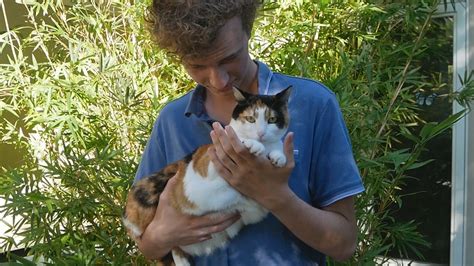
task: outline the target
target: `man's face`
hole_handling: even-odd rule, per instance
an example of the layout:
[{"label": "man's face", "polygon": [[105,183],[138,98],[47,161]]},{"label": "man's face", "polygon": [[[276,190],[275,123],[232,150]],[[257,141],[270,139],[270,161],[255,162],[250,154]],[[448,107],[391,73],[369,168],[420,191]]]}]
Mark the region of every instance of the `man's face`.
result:
[{"label": "man's face", "polygon": [[183,63],[186,70],[193,80],[207,88],[209,93],[216,97],[229,96],[233,97],[232,84],[242,89],[249,91],[255,76],[255,64],[251,59],[248,52],[248,36],[242,28],[240,17],[233,17],[219,30],[216,40],[213,44],[208,54],[193,58],[183,59]]}]

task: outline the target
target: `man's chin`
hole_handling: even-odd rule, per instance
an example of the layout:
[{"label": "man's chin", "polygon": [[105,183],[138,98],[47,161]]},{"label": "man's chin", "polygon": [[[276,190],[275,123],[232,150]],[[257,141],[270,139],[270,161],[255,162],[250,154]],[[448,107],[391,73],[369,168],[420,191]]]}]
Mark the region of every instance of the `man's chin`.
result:
[{"label": "man's chin", "polygon": [[232,86],[228,86],[230,87],[221,88],[223,89],[214,90],[215,93],[216,91],[216,94],[221,95],[226,95],[233,94]]}]

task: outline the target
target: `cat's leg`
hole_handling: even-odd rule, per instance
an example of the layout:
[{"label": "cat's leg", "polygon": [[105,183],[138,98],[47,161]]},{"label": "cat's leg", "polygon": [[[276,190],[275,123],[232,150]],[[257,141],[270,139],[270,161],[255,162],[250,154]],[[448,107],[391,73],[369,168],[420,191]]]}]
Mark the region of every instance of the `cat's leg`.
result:
[{"label": "cat's leg", "polygon": [[189,266],[191,265],[187,257],[187,256],[182,250],[178,249],[174,248],[176,249],[172,249],[172,255],[174,262],[176,266]]},{"label": "cat's leg", "polygon": [[286,163],[286,157],[282,151],[278,150],[272,150],[268,155],[268,157],[273,165],[277,167],[283,167]]},{"label": "cat's leg", "polygon": [[248,148],[251,153],[257,156],[260,156],[265,150],[265,149],[264,145],[260,142],[256,140],[250,139],[242,139],[242,142],[246,148]]}]

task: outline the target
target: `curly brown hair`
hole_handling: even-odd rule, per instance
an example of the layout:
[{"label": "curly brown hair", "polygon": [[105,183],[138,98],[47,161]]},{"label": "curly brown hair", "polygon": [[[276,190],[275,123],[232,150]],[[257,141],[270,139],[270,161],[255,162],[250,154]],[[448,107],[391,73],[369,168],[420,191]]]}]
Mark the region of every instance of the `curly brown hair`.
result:
[{"label": "curly brown hair", "polygon": [[235,16],[240,16],[242,22],[242,26],[246,33],[250,36],[258,7],[261,5],[262,0],[154,0],[145,13],[145,20],[148,29],[158,46],[176,55],[180,58],[187,57],[194,57],[206,53],[217,36],[218,31],[227,21]]}]

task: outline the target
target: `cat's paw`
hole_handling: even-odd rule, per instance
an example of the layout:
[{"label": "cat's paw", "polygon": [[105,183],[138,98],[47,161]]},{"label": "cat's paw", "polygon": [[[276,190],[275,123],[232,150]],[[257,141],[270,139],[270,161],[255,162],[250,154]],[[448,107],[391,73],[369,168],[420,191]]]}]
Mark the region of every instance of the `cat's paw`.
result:
[{"label": "cat's paw", "polygon": [[265,150],[265,146],[264,148],[263,144],[258,141],[250,139],[243,139],[242,142],[247,149],[249,149],[250,152],[256,156],[260,156]]},{"label": "cat's paw", "polygon": [[277,167],[283,167],[286,163],[286,158],[284,154],[281,151],[275,150],[269,153],[268,157],[273,165]]}]

